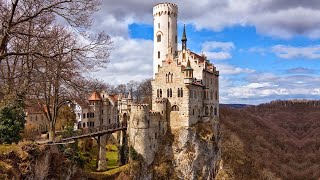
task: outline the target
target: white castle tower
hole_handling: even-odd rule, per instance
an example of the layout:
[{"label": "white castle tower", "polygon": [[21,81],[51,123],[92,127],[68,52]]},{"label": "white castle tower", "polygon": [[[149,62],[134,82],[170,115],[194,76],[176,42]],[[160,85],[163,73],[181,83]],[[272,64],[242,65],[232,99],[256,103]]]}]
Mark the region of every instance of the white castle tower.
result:
[{"label": "white castle tower", "polygon": [[176,54],[177,52],[177,24],[178,8],[176,4],[170,3],[162,3],[158,4],[153,7],[154,31],[154,57],[153,64],[154,68],[153,73],[153,77],[155,77],[155,73],[159,72],[158,71],[158,66],[162,66],[162,61],[165,60],[168,54]]}]

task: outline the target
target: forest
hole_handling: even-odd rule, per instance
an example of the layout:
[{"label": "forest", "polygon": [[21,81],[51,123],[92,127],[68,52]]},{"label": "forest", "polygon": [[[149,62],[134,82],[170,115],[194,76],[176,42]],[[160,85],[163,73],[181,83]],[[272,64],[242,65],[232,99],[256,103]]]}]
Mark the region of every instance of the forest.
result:
[{"label": "forest", "polygon": [[288,179],[303,180],[307,179],[311,180],[320,178],[320,173],[319,169],[320,163],[320,143],[319,132],[320,123],[319,119],[320,115],[320,101],[307,101],[293,100],[291,101],[273,101],[269,103],[239,109],[222,106],[220,110],[220,115],[222,139],[222,155],[224,171],[219,173],[219,178],[248,180],[249,179]]}]

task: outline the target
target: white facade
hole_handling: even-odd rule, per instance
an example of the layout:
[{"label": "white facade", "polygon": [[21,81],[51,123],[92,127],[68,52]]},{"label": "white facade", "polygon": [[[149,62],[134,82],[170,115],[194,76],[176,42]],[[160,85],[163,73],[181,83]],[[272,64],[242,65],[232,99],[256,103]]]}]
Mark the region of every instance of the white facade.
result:
[{"label": "white facade", "polygon": [[159,72],[158,71],[158,66],[162,67],[162,63],[166,58],[167,54],[176,54],[177,50],[177,21],[178,9],[177,5],[176,5],[172,3],[162,3],[155,5],[153,8],[154,30],[154,56],[153,67],[154,65],[153,77],[155,77],[155,73]]}]

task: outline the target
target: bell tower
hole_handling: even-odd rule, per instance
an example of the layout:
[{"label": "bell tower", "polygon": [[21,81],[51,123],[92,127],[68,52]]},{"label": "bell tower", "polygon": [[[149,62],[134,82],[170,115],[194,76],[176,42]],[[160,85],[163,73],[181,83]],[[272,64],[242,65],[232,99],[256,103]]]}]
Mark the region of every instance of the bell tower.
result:
[{"label": "bell tower", "polygon": [[153,7],[154,32],[154,45],[153,68],[153,78],[155,77],[155,73],[159,72],[158,71],[158,67],[162,65],[162,61],[166,60],[167,55],[170,54],[176,55],[177,51],[177,24],[178,8],[176,4],[170,3],[159,3]]}]

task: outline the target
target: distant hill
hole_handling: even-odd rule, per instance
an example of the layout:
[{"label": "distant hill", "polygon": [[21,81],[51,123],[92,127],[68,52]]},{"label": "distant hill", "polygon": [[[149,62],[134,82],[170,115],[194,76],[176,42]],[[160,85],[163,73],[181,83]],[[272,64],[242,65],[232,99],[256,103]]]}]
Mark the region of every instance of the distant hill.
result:
[{"label": "distant hill", "polygon": [[220,107],[226,107],[239,109],[249,107],[251,107],[255,105],[243,104],[220,104]]},{"label": "distant hill", "polygon": [[245,108],[229,108],[233,106],[221,106],[220,111],[220,115],[222,139],[222,153],[224,169],[224,175],[232,179],[241,179],[245,180],[256,179],[273,179],[304,180],[315,180],[320,179],[320,101],[295,101],[273,101],[273,102]]}]

